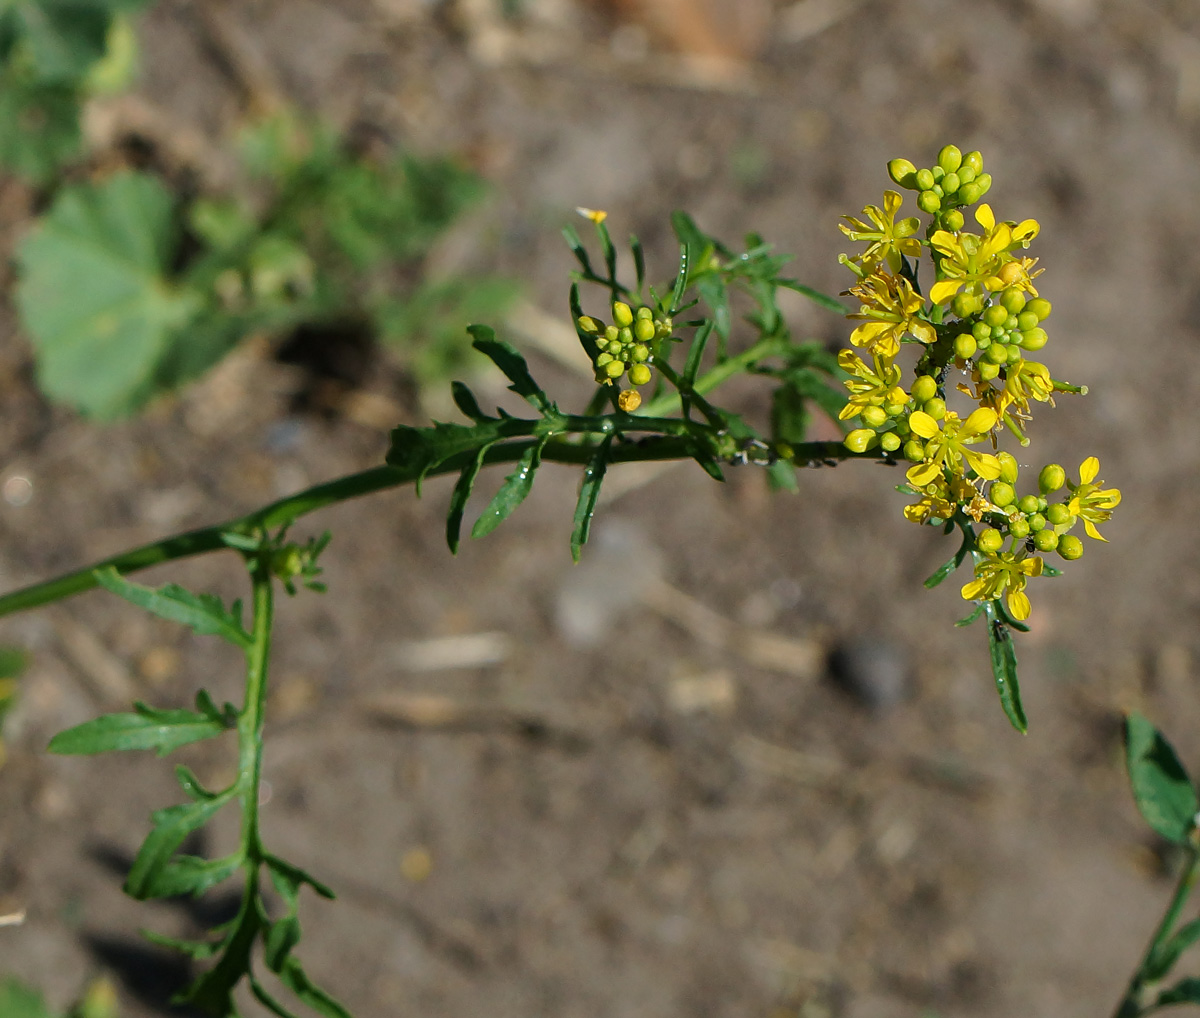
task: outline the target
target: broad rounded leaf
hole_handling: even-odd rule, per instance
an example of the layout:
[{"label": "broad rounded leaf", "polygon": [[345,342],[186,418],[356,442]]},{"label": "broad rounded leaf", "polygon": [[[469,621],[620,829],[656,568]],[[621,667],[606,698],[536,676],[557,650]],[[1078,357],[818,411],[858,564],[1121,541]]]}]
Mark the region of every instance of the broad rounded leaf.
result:
[{"label": "broad rounded leaf", "polygon": [[120,173],[98,185],[85,184],[62,189],[45,218],[19,247],[21,278],[17,292],[18,308],[36,350],[39,381],[46,394],[96,418],[112,418],[134,411],[154,393],[156,370],[172,344],[173,333],[197,313],[196,295],[171,289],[164,274],[175,249],[173,199],[160,182],[144,174]]},{"label": "broad rounded leaf", "polygon": [[1161,836],[1174,843],[1185,843],[1195,823],[1195,818],[1200,805],[1195,788],[1171,746],[1145,717],[1135,713],[1127,716],[1125,729],[1127,766],[1136,803],[1145,820]]}]

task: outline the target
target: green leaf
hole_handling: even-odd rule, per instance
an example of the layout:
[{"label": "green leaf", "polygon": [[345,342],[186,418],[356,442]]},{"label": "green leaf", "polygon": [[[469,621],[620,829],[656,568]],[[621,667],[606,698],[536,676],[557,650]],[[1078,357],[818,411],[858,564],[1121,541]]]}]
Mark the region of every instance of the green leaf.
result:
[{"label": "green leaf", "polygon": [[292,950],[301,939],[300,923],[294,914],[290,913],[281,919],[271,924],[264,939],[264,960],[268,968],[274,972],[279,972],[285,963]]},{"label": "green leaf", "polygon": [[1012,726],[1023,735],[1027,732],[1027,721],[1021,702],[1015,651],[1011,635],[1007,627],[996,612],[996,600],[982,602],[987,617],[989,646],[993,676],[1002,707]]},{"label": "green leaf", "polygon": [[571,250],[580,264],[583,273],[588,277],[596,275],[591,266],[588,254],[576,230],[570,223],[562,227],[562,234]]},{"label": "green leaf", "polygon": [[239,647],[248,648],[253,640],[241,625],[241,602],[235,602],[232,612],[226,610],[220,598],[210,594],[196,595],[177,585],[171,584],[155,589],[125,580],[112,566],[93,571],[98,584],[105,589],[162,618],[189,626],[199,635],[217,635]]},{"label": "green leaf", "polygon": [[240,851],[231,855],[212,860],[188,855],[177,856],[159,870],[154,879],[152,892],[148,896],[157,898],[178,896],[189,894],[197,897],[211,888],[233,876],[243,865],[244,857]]},{"label": "green leaf", "polygon": [[234,795],[236,786],[221,795],[206,800],[178,805],[155,811],[152,815],[153,828],[143,843],[125,882],[125,892],[133,898],[141,900],[172,895],[175,891],[173,882],[175,875],[168,867],[175,852],[189,834],[201,827]]},{"label": "green leaf", "polygon": [[472,538],[480,538],[490,533],[515,510],[531,490],[535,474],[541,463],[541,453],[547,439],[543,438],[527,447],[515,470],[508,475],[488,506],[479,517],[472,529]]},{"label": "green leaf", "polygon": [[459,381],[451,381],[451,388],[452,397],[459,410],[467,417],[477,423],[488,421],[493,419],[482,411],[472,391],[463,383]]},{"label": "green leaf", "polygon": [[315,984],[307,975],[298,959],[289,955],[278,971],[279,978],[301,1001],[326,1018],[352,1018],[349,1012],[334,998]]},{"label": "green leaf", "polygon": [[598,497],[607,468],[613,436],[609,434],[598,447],[584,470],[579,494],[574,514],[570,544],[572,557],[576,563],[580,560],[582,549],[588,539]]},{"label": "green leaf", "polygon": [[965,617],[956,621],[954,625],[959,628],[964,628],[974,623],[984,612],[984,602],[978,602],[970,613]]},{"label": "green leaf", "polygon": [[[103,752],[154,749],[160,757],[188,744],[218,735],[236,724],[236,718],[218,713],[196,712],[184,709],[158,710],[139,702],[135,704],[135,713],[119,713],[104,715],[59,733],[52,738],[48,747],[50,752],[63,755],[93,755]],[[197,698],[198,707],[206,694],[201,693]]]},{"label": "green leaf", "polygon": [[264,859],[268,868],[273,882],[282,897],[289,903],[289,907],[294,906],[298,899],[299,890],[302,885],[309,885],[318,895],[333,901],[336,897],[333,890],[303,869],[267,852]]},{"label": "green leaf", "polygon": [[953,557],[936,570],[933,574],[924,581],[925,589],[933,589],[942,582],[961,565],[975,543],[973,535],[964,534],[963,541]]},{"label": "green leaf", "polygon": [[1134,797],[1140,812],[1151,828],[1164,838],[1176,844],[1186,844],[1200,806],[1195,787],[1172,747],[1144,716],[1132,712],[1126,718],[1125,730],[1126,762]]},{"label": "green leaf", "polygon": [[472,453],[482,445],[492,444],[502,438],[528,435],[526,423],[514,417],[500,420],[491,420],[472,426],[450,423],[435,423],[432,427],[418,428],[402,425],[392,430],[390,447],[385,460],[388,465],[411,473],[417,481],[417,493],[420,494],[420,480],[431,470],[457,457]]},{"label": "green leaf", "polygon": [[218,954],[223,946],[224,940],[213,942],[191,940],[171,937],[148,930],[142,930],[142,936],[152,943],[178,951],[197,961],[205,960]]},{"label": "green leaf", "polygon": [[466,506],[491,444],[486,444],[479,447],[475,456],[464,465],[452,493],[448,510],[446,528],[447,543],[452,554],[456,554],[459,546],[461,526]]},{"label": "green leaf", "polygon": [[9,977],[0,983],[0,1018],[58,1018],[57,1014],[48,1008],[40,992],[26,985],[14,977]]},{"label": "green leaf", "polygon": [[1180,927],[1176,932],[1151,955],[1144,968],[1143,975],[1146,981],[1157,981],[1162,979],[1174,965],[1182,953],[1200,940],[1200,919],[1195,919]]},{"label": "green leaf", "polygon": [[467,328],[473,339],[473,347],[488,356],[512,383],[508,388],[525,399],[543,414],[550,412],[553,408],[545,393],[534,381],[523,358],[510,344],[496,339],[492,329],[482,325],[472,325]]},{"label": "green leaf", "polygon": [[19,276],[17,307],[34,346],[39,384],[50,398],[67,403],[89,416],[108,420],[135,411],[155,393],[155,372],[183,328],[199,308],[197,295],[171,288],[165,274],[174,257],[177,243],[172,196],[158,180],[145,174],[122,172],[99,184],[81,184],[62,188],[49,211],[18,248]]},{"label": "green leaf", "polygon": [[0,81],[0,163],[17,175],[37,185],[44,185],[80,153],[79,100],[74,87],[26,81],[16,74],[8,73]]},{"label": "green leaf", "polygon": [[206,789],[194,773],[184,765],[177,765],[175,769],[176,778],[185,794],[194,801],[203,801],[213,799],[224,793],[212,792]]},{"label": "green leaf", "polygon": [[[1194,978],[1185,978],[1174,986],[1161,992],[1158,996],[1155,1007],[1163,1007],[1185,1003],[1193,1003],[1200,1004],[1200,979]],[[1139,1013],[1149,1013],[1143,1011]]]},{"label": "green leaf", "polygon": [[848,309],[837,299],[822,292],[791,279],[777,278],[773,281],[780,286],[800,293],[822,307],[844,316],[848,313]]},{"label": "green leaf", "polygon": [[266,990],[252,973],[248,973],[248,979],[252,993],[259,1002],[278,1018],[296,1018],[295,1014],[289,1011]]}]

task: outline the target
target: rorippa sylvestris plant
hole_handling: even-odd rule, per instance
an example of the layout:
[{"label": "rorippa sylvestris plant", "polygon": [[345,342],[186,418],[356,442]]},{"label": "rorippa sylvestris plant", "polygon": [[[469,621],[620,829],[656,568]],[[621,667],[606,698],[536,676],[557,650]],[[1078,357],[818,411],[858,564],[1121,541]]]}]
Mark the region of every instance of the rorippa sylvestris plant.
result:
[{"label": "rorippa sylvestris plant", "polygon": [[[1029,447],[1025,431],[1037,402],[1053,406],[1056,393],[1085,395],[1088,388],[1056,380],[1041,359],[1049,337],[1043,325],[1052,309],[1035,284],[1043,270],[1025,253],[1041,228],[1035,220],[998,221],[989,204],[977,204],[969,222],[964,212],[979,202],[992,185],[980,153],[946,145],[932,168],[917,169],[908,159],[892,159],[887,168],[894,183],[916,193],[916,205],[929,219],[897,218],[904,201],[898,191],[886,190],[882,207],[870,205],[840,228],[851,240],[867,245],[859,254],[839,258],[857,279],[846,293],[860,300],[860,310],[847,317],[860,322],[837,357],[851,395],[838,417],[858,425],[845,438],[846,447],[857,454],[875,450],[912,462],[900,491],[917,499],[903,510],[907,520],[962,533],[962,542],[956,556],[925,583],[934,587],[970,556],[975,577],[962,586],[962,597],[978,604],[960,626],[986,615],[1000,699],[1012,723],[1023,732],[1027,725],[1009,659],[1008,627],[1023,629],[1032,607],[1026,589],[1030,578],[1060,574],[1044,557],[1053,553],[1069,563],[1084,556],[1084,544],[1076,530],[1104,542],[1097,525],[1109,519],[1122,494],[1096,480],[1100,462],[1092,455],[1083,460],[1074,480],[1059,463],[1042,466],[1033,485],[1022,481],[1016,456],[999,448],[1001,438]],[[904,345],[916,347],[907,388],[899,361]],[[918,269],[925,258],[934,278],[923,296]],[[961,413],[947,406],[956,398],[973,409]]]},{"label": "rorippa sylvestris plant", "polygon": [[[993,671],[1006,714],[1024,732],[1011,628],[1023,628],[1029,609],[1027,580],[1056,572],[1043,557],[1080,558],[1078,527],[1095,539],[1120,497],[1097,480],[1098,462],[1087,457],[1074,480],[1053,463],[1037,472],[1036,489],[1023,492],[1016,459],[997,445],[1005,434],[1023,445],[1033,405],[1083,389],[1055,381],[1035,355],[1045,346],[1049,303],[1037,294],[1035,261],[1023,254],[1039,229],[1035,222],[998,222],[987,205],[977,207],[969,230],[963,210],[979,201],[990,184],[979,155],[947,146],[931,170],[896,159],[889,168],[898,185],[918,192],[917,205],[930,219],[921,238],[918,218],[896,219],[903,199],[893,191],[842,229],[865,249],[841,260],[855,273],[852,347],[834,357],[821,344],[794,340],[775,299],[784,288],[844,315],[843,304],[781,274],[787,261],[753,234],[739,251],[704,233],[682,212],[671,217],[681,251],[676,276],[659,290],[647,283],[642,246],[631,237],[632,283],[622,277],[603,211],[579,210],[594,226],[603,261],[597,266],[573,228],[564,231],[578,264],[569,296],[571,319],[598,383],[580,413],[565,411],[535,380],[522,356],[485,326],[471,326],[474,348],[492,361],[533,413],[486,412],[466,384],[452,383],[453,400],[466,421],[394,429],[384,464],[297,493],[233,520],[152,542],[63,576],[0,597],[0,617],[100,586],[145,610],[233,644],[246,659],[243,702],[219,704],[200,689],[193,709],[135,704],[132,712],[105,715],[56,735],[51,752],[82,755],[143,748],[165,755],[197,740],[225,737],[235,741],[236,777],[224,788],[207,788],[186,765],[175,768],[185,802],[157,810],[124,887],[138,899],[202,894],[227,881],[241,881],[240,907],[234,918],[196,941],[147,935],[191,957],[199,973],[179,999],[221,1017],[238,1014],[235,996],[244,987],[269,1013],[291,1018],[282,990],[318,1014],[346,1018],[347,1010],[308,976],[295,950],[300,939],[299,904],[304,889],[332,898],[334,890],[265,846],[260,829],[262,762],[276,591],[323,590],[319,560],[330,536],[291,541],[287,532],[304,515],[345,500],[446,475],[455,475],[446,518],[446,543],[457,551],[469,499],[488,466],[511,467],[470,529],[473,538],[489,534],[521,504],[546,462],[579,466],[582,474],[569,540],[574,559],[582,553],[608,469],[622,462],[691,459],[718,481],[730,467],[758,466],[776,488],[796,490],[798,470],[853,459],[907,461],[908,519],[962,533],[959,550],[928,582],[931,587],[970,557],[976,574],[962,592],[987,619]],[[235,555],[250,580],[246,606],[169,584],[152,589],[125,578],[139,569],[211,551]],[[769,386],[769,424],[763,431],[715,399],[721,384],[744,373]],[[212,860],[183,852],[186,839],[226,808],[240,811],[240,838],[231,853]],[[1143,810],[1173,777],[1142,727],[1129,761]],[[810,441],[806,434],[813,412],[823,412],[846,433],[844,441]],[[1161,953],[1142,966],[1126,1000],[1141,999],[1165,964]],[[933,281],[926,299],[916,276],[922,256],[932,263]],[[904,383],[904,346],[914,348],[911,382]],[[977,405],[965,416],[947,406],[954,398]],[[1186,840],[1195,826],[1180,822],[1169,829]],[[584,306],[582,284],[603,295]]]}]

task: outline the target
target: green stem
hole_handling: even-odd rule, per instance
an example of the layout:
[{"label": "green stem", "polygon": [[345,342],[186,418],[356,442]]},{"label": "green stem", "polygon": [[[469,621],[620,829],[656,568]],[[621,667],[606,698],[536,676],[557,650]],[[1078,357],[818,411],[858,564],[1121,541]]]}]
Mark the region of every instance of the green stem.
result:
[{"label": "green stem", "polygon": [[1153,1005],[1143,1005],[1141,999],[1143,992],[1149,981],[1145,974],[1148,966],[1169,938],[1200,875],[1200,850],[1188,845],[1189,859],[1182,873],[1166,910],[1131,980],[1124,996],[1114,1013],[1114,1018],[1139,1018],[1158,1009]]},{"label": "green stem", "polygon": [[[758,361],[785,352],[789,345],[785,338],[774,336],[760,341],[741,353],[721,361],[695,381],[693,388],[697,394],[706,395],[732,377]],[[647,416],[664,416],[677,412],[681,406],[681,398],[679,392],[668,392],[644,405],[641,413]]]},{"label": "green stem", "polygon": [[252,575],[253,589],[253,619],[251,635],[252,641],[246,652],[246,679],[244,704],[238,718],[239,772],[243,785],[241,790],[242,810],[242,848],[247,860],[247,869],[256,874],[263,855],[258,826],[258,813],[261,777],[263,731],[273,616],[273,582],[270,572],[269,555],[264,552],[256,557]]}]

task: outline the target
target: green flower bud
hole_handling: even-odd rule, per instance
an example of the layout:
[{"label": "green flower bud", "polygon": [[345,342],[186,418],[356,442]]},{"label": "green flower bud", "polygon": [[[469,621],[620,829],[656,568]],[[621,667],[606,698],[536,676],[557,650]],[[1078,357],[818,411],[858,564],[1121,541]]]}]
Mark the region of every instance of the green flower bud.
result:
[{"label": "green flower bud", "polygon": [[1012,485],[1017,481],[1019,468],[1015,457],[1010,453],[1006,451],[1001,451],[996,454],[1001,467],[1000,479]]},{"label": "green flower bud", "polygon": [[1066,471],[1060,464],[1052,463],[1043,467],[1038,477],[1039,488],[1044,495],[1061,489],[1066,482]]},{"label": "green flower bud", "polygon": [[989,492],[990,501],[999,508],[1005,508],[1012,504],[1015,499],[1015,490],[1012,484],[1006,481],[996,481],[991,486]]},{"label": "green flower bud", "polygon": [[941,421],[946,417],[947,409],[944,400],[935,397],[926,401],[922,407],[923,411],[936,421]]},{"label": "green flower bud", "polygon": [[935,194],[939,199],[945,197],[946,192],[940,183],[935,183],[934,187],[931,189],[933,194]]},{"label": "green flower bud", "polygon": [[845,437],[844,444],[852,453],[864,453],[878,441],[878,437],[874,431],[869,429],[855,429]]},{"label": "green flower bud", "polygon": [[936,164],[930,168],[931,174],[936,186],[946,176],[946,170],[938,164]]},{"label": "green flower bud", "polygon": [[1047,333],[1039,327],[1020,333],[1020,347],[1028,351],[1034,352],[1044,347],[1048,339]]},{"label": "green flower bud", "polygon": [[1039,322],[1044,320],[1050,315],[1052,308],[1051,302],[1043,298],[1039,297],[1028,302],[1026,309],[1036,315]]},{"label": "green flower bud", "polygon": [[652,320],[646,317],[639,317],[635,322],[633,329],[633,334],[639,342],[644,344],[652,341],[655,337],[656,328]]},{"label": "green flower bud", "polygon": [[1001,305],[995,304],[985,308],[981,320],[993,329],[1004,324],[1008,317],[1008,310]]},{"label": "green flower bud", "polygon": [[1044,516],[1040,513],[1035,513],[1027,518],[1030,529],[1036,534],[1046,528],[1047,522]]},{"label": "green flower bud", "polygon": [[887,165],[888,175],[898,185],[907,189],[915,189],[916,185],[915,178],[917,173],[916,168],[911,161],[901,158],[897,158],[890,161]]},{"label": "green flower bud", "polygon": [[603,324],[588,316],[584,315],[577,318],[577,324],[580,330],[587,334],[597,334],[601,329]]},{"label": "green flower bud", "polygon": [[983,159],[981,154],[977,149],[966,154],[963,158],[962,165],[968,167],[977,175],[983,172]]},{"label": "green flower bud", "polygon": [[1000,304],[1011,314],[1020,315],[1026,304],[1026,299],[1024,295],[1020,290],[1014,289],[1008,289],[1003,291],[1000,297]]},{"label": "green flower bud", "polygon": [[647,361],[650,355],[650,351],[648,347],[642,344],[638,344],[633,346],[631,353],[632,360],[636,363],[641,363]]},{"label": "green flower bud", "polygon": [[864,424],[871,428],[877,428],[882,426],[888,420],[887,415],[881,406],[868,406],[863,409],[861,413],[861,418]]},{"label": "green flower bud", "polygon": [[604,344],[604,348],[608,353],[614,357],[620,357],[624,349],[624,344],[618,339]]},{"label": "green flower bud", "polygon": [[924,445],[920,440],[912,439],[905,443],[903,447],[903,455],[906,460],[916,463],[923,461],[924,457]]},{"label": "green flower bud", "polygon": [[999,551],[1004,542],[1004,537],[999,530],[992,528],[986,528],[976,537],[976,543],[979,550],[989,554],[993,554]]},{"label": "green flower bud", "polygon": [[1017,504],[1018,510],[1025,515],[1037,513],[1040,507],[1038,497],[1034,495],[1027,495],[1020,498]]},{"label": "green flower bud", "polygon": [[982,306],[982,299],[977,295],[961,291],[953,297],[951,306],[954,314],[964,320],[980,310]]},{"label": "green flower bud", "polygon": [[623,362],[618,360],[610,360],[604,367],[604,372],[609,379],[616,379],[621,377],[625,370],[625,366]]},{"label": "green flower bud", "polygon": [[607,341],[617,340],[619,336],[619,330],[616,326],[610,325],[605,328],[605,337]]},{"label": "green flower bud", "polygon": [[957,174],[953,172],[948,172],[941,182],[941,184],[946,194],[954,194],[959,188],[960,184],[960,180]]},{"label": "green flower bud", "polygon": [[970,183],[976,178],[977,171],[973,168],[964,164],[959,168],[957,172],[960,182],[960,186]]},{"label": "green flower bud", "polygon": [[980,196],[987,193],[990,188],[992,180],[991,175],[987,173],[981,173],[976,177],[971,186],[980,189]]},{"label": "green flower bud", "polygon": [[637,309],[635,316],[635,320],[653,320],[653,310],[647,306],[642,306]]},{"label": "green flower bud", "polygon": [[1045,515],[1049,524],[1054,527],[1066,526],[1072,522],[1073,518],[1069,508],[1065,503],[1056,503],[1048,506]]},{"label": "green flower bud", "polygon": [[962,333],[955,338],[954,343],[954,349],[956,356],[964,360],[971,358],[976,353],[977,347],[977,342],[971,333]]},{"label": "green flower bud", "polygon": [[1034,311],[1024,310],[1017,317],[1016,328],[1021,332],[1027,332],[1035,328],[1037,328],[1040,320]]},{"label": "green flower bud", "polygon": [[978,201],[979,197],[983,194],[978,182],[973,181],[969,183],[961,184],[957,195],[959,202],[965,205],[971,205]]},{"label": "green flower bud", "polygon": [[595,366],[598,368],[603,368],[614,360],[613,355],[607,352],[602,352],[596,357]]},{"label": "green flower bud", "polygon": [[633,312],[629,305],[623,302],[618,301],[613,303],[612,310],[614,322],[621,327],[626,327],[631,325],[633,321]]},{"label": "green flower bud", "polygon": [[880,444],[881,448],[888,452],[894,452],[899,449],[902,443],[900,436],[893,432],[889,431],[880,435]]},{"label": "green flower bud", "polygon": [[1018,322],[1018,316],[1010,312],[1007,316],[1003,324],[1003,328],[1008,332],[1012,332],[1017,330]]},{"label": "green flower bud", "polygon": [[656,321],[656,333],[659,338],[665,338],[671,335],[673,328],[673,319],[669,317]]},{"label": "green flower bud", "polygon": [[633,330],[627,326],[620,329],[618,335],[620,341],[626,345],[630,345],[634,342]]},{"label": "green flower bud", "polygon": [[1007,365],[1014,365],[1022,359],[1022,352],[1020,347],[1016,344],[1010,344],[1005,348],[1007,351]]},{"label": "green flower bud", "polygon": [[932,190],[922,190],[917,197],[917,204],[921,211],[931,214],[935,213],[941,209],[941,198]]},{"label": "green flower bud", "polygon": [[982,321],[976,321],[972,327],[972,333],[975,339],[981,342],[985,340],[991,341],[991,329],[990,325]]},{"label": "green flower bud", "polygon": [[937,396],[937,382],[931,375],[921,375],[914,380],[910,392],[913,400],[919,403],[924,403]]},{"label": "green flower bud", "polygon": [[1057,547],[1057,551],[1061,557],[1069,561],[1076,560],[1083,556],[1084,549],[1082,540],[1074,535],[1062,535],[1059,539]]},{"label": "green flower bud", "polygon": [[645,385],[651,380],[651,370],[645,363],[636,363],[630,368],[629,375],[630,383],[635,386]]},{"label": "green flower bud", "polygon": [[955,145],[949,144],[941,149],[938,155],[938,165],[947,173],[952,173],[958,170],[963,162],[963,157],[961,152]]},{"label": "green flower bud", "polygon": [[987,349],[984,355],[988,361],[998,366],[1008,363],[1008,346],[998,342],[993,342]]},{"label": "green flower bud", "polygon": [[965,221],[961,212],[956,209],[951,209],[943,214],[941,220],[943,228],[951,232],[957,232],[962,229]]},{"label": "green flower bud", "polygon": [[1028,522],[1023,518],[1019,518],[1010,522],[1008,529],[1010,534],[1018,540],[1022,540],[1028,536],[1030,529]]},{"label": "green flower bud", "polygon": [[1036,532],[1033,539],[1035,547],[1041,552],[1048,553],[1055,550],[1059,543],[1059,535],[1052,529],[1047,528]]},{"label": "green flower bud", "polygon": [[1000,370],[1000,365],[985,359],[981,359],[976,362],[976,369],[982,381],[989,381],[998,377]]}]

